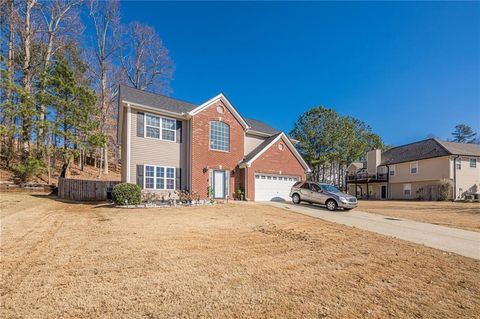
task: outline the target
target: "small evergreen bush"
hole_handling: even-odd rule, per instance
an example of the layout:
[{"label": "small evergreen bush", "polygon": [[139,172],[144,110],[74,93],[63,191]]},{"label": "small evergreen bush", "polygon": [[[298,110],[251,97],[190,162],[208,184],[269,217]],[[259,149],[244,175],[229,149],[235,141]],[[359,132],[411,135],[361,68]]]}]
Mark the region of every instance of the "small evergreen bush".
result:
[{"label": "small evergreen bush", "polygon": [[139,186],[135,184],[127,183],[121,183],[114,186],[112,190],[112,198],[116,205],[137,205],[141,204],[141,190]]},{"label": "small evergreen bush", "polygon": [[45,164],[40,160],[33,157],[29,157],[26,162],[16,165],[13,170],[15,178],[22,183],[25,183],[34,176],[43,173],[45,170]]}]

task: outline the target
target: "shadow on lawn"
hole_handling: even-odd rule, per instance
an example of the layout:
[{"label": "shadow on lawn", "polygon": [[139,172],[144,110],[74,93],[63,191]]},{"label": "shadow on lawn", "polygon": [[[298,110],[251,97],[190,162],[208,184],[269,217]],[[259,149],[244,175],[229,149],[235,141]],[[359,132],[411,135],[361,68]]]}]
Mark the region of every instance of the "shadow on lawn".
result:
[{"label": "shadow on lawn", "polygon": [[37,198],[49,199],[50,200],[67,204],[84,205],[94,206],[92,207],[94,208],[114,208],[115,206],[116,205],[108,201],[78,201],[62,199],[57,196],[58,195],[50,194],[31,194],[30,196]]}]

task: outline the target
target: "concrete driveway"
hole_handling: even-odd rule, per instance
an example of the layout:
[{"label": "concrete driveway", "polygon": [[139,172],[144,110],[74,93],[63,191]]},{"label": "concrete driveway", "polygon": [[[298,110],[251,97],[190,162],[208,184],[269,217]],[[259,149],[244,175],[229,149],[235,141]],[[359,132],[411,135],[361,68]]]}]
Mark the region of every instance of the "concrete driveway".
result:
[{"label": "concrete driveway", "polygon": [[404,219],[362,212],[357,210],[329,212],[326,208],[320,206],[303,204],[298,205],[282,202],[270,202],[270,205],[287,209],[294,212],[357,228],[385,235],[390,236],[442,250],[459,254],[471,258],[480,259],[480,233],[420,222]]}]

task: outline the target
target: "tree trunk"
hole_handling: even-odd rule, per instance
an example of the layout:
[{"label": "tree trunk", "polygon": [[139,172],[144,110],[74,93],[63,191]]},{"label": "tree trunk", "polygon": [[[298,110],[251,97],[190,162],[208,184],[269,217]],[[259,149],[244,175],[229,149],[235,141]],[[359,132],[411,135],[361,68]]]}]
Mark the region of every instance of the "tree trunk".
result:
[{"label": "tree trunk", "polygon": [[[44,131],[42,126],[46,121],[46,106],[42,103],[39,107],[39,119],[41,123],[40,124],[38,131],[37,145],[39,146],[37,149],[42,150],[44,143]],[[47,51],[45,57],[43,69],[44,75],[48,72],[48,68],[50,63],[52,52],[54,34],[53,32],[49,32],[47,48]]]},{"label": "tree trunk", "polygon": [[70,159],[65,155],[64,163],[62,167],[62,171],[61,172],[60,177],[67,178],[69,177]]},{"label": "tree trunk", "polygon": [[[14,4],[13,0],[8,0],[9,22],[9,29],[8,52],[8,59],[7,63],[8,77],[8,84],[11,85],[13,84],[14,70],[14,23]],[[7,166],[10,166],[10,160],[14,152],[14,136],[10,131],[15,125],[15,118],[13,110],[13,106],[12,95],[9,87],[6,91],[6,104],[12,113],[4,116],[6,116],[5,123],[9,132],[6,137],[5,141],[7,146]],[[15,128],[13,131],[16,132]]]},{"label": "tree trunk", "polygon": [[102,175],[102,169],[103,161],[103,157],[104,151],[103,153],[103,148],[101,148],[100,151],[100,158],[99,167],[98,165],[99,171],[98,177],[99,179]]},{"label": "tree trunk", "polygon": [[110,174],[109,173],[108,160],[108,146],[107,148],[108,143],[106,143],[104,150],[104,169],[103,173],[106,175]]},{"label": "tree trunk", "polygon": [[[24,34],[23,49],[24,53],[23,62],[23,75],[22,82],[23,88],[28,96],[27,99],[29,99],[32,92],[32,80],[33,72],[31,62],[31,43],[32,39],[31,20],[31,12],[37,0],[26,0],[25,3]],[[27,115],[23,114],[22,117],[22,135],[21,139],[22,147],[22,160],[25,162],[29,155],[30,149],[31,117],[30,119],[27,111]],[[26,108],[31,106],[24,99],[22,107]]]}]

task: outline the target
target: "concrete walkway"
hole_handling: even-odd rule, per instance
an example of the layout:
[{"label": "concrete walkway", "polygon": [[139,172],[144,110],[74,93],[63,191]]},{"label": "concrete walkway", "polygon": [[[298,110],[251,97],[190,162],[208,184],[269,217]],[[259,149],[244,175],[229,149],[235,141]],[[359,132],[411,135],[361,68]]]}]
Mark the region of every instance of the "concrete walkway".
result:
[{"label": "concrete walkway", "polygon": [[480,259],[480,233],[476,232],[458,229],[426,223],[418,222],[406,219],[367,213],[356,210],[331,212],[320,206],[304,205],[294,205],[289,203],[277,202],[270,202],[271,205],[282,208],[285,208],[291,211],[337,223],[355,227],[365,230],[405,240],[438,249],[459,254],[471,258]]}]

